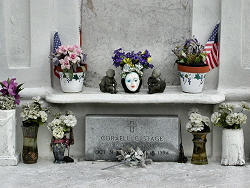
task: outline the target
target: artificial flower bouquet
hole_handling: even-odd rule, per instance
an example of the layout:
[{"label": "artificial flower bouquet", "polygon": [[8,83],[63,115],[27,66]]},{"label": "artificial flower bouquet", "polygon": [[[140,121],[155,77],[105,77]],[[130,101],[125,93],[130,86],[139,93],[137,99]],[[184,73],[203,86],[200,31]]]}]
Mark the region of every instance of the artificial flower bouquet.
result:
[{"label": "artificial flower bouquet", "polygon": [[210,126],[209,128],[210,122],[210,121],[208,117],[204,116],[203,116],[197,111],[193,112],[191,112],[189,116],[189,120],[186,125],[186,130],[191,133],[197,132],[198,133],[210,132]]},{"label": "artificial flower bouquet", "polygon": [[0,84],[2,88],[0,91],[1,92],[0,99],[0,110],[11,110],[16,108],[17,107],[15,106],[20,104],[20,97],[19,92],[23,90],[22,85],[24,84],[19,84],[15,82],[16,80],[16,78],[9,79],[9,77],[7,80],[0,82]]},{"label": "artificial flower bouquet", "polygon": [[63,72],[63,76],[66,77],[68,76],[70,79],[71,81],[73,78],[77,80],[78,75],[73,73],[81,72],[85,72],[87,69],[86,58],[86,54],[84,54],[81,48],[77,45],[72,45],[64,46],[66,45],[62,45],[58,47],[55,54],[52,54],[52,61],[55,67],[58,72]]},{"label": "artificial flower bouquet", "polygon": [[225,103],[224,103],[219,105],[219,109],[218,112],[214,112],[211,117],[211,121],[215,126],[222,127],[228,129],[240,129],[242,125],[246,123],[247,117],[248,116],[243,113],[245,111],[249,111],[250,109],[250,108],[246,103],[242,103],[240,106],[240,111],[236,112],[235,111],[235,107],[233,104]]},{"label": "artificial flower bouquet", "polygon": [[49,131],[52,135],[55,138],[53,139],[59,140],[65,138],[66,135],[65,134],[70,132],[71,129],[77,124],[77,120],[75,116],[74,116],[72,112],[66,112],[65,115],[57,114],[56,115],[52,122],[50,122],[47,126]]},{"label": "artificial flower bouquet", "polygon": [[43,103],[40,101],[40,97],[33,97],[32,99],[32,103],[30,104],[26,104],[22,106],[22,109],[21,116],[23,120],[23,126],[37,126],[42,125],[47,122],[47,120],[48,114],[47,116],[48,109],[47,107],[43,107]]},{"label": "artificial flower bouquet", "polygon": [[[47,126],[49,131],[52,135],[51,144],[50,144],[53,151],[54,159],[54,163],[74,162],[74,160],[70,157],[69,156],[69,151],[70,145],[74,145],[73,131],[73,127],[77,124],[77,120],[75,116],[74,116],[72,112],[66,112],[65,114],[61,114],[61,113],[56,114],[54,119]],[[65,157],[64,154],[66,147],[68,150],[68,156]]]},{"label": "artificial flower bouquet", "polygon": [[131,72],[135,72],[138,73],[139,76],[142,77],[144,68],[145,69],[152,68],[154,67],[153,64],[150,64],[151,59],[152,59],[150,54],[148,50],[146,50],[142,52],[140,51],[136,53],[134,51],[128,52],[127,53],[121,48],[118,49],[114,51],[114,56],[112,57],[113,61],[113,65],[117,68],[117,67],[121,67],[122,69],[121,77],[124,78],[126,77],[127,73]]},{"label": "artificial flower bouquet", "polygon": [[204,46],[200,44],[198,40],[193,36],[192,38],[186,40],[186,41],[182,46],[178,46],[174,48],[173,52],[177,57],[176,63],[188,66],[196,66],[207,65],[204,63],[206,58],[206,54],[204,51]]}]

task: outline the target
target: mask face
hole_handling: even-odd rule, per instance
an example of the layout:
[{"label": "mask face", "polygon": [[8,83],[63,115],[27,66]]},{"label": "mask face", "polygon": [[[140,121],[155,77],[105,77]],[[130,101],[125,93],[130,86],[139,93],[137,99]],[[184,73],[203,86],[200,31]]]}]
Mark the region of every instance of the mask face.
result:
[{"label": "mask face", "polygon": [[125,78],[125,82],[126,86],[128,89],[129,90],[134,92],[135,91],[138,89],[140,82],[139,75],[137,73],[133,72],[130,73],[129,72]]}]

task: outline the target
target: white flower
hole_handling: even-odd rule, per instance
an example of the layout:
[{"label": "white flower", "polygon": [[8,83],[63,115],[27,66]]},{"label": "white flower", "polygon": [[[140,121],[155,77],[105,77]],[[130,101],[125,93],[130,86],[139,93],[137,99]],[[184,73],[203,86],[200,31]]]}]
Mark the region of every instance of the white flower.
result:
[{"label": "white flower", "polygon": [[232,126],[233,124],[237,124],[236,121],[237,123],[238,114],[236,113],[233,113],[229,114],[226,118],[226,122],[227,124]]},{"label": "white flower", "polygon": [[237,125],[241,125],[246,123],[247,117],[245,114],[241,113],[232,113],[230,114],[226,117],[226,121],[228,125],[232,125],[231,126],[235,124]]},{"label": "white flower", "polygon": [[54,119],[52,122],[47,125],[48,130],[51,132],[52,132],[54,128],[61,125],[62,123],[63,122],[59,119]]},{"label": "white flower", "polygon": [[249,103],[243,102],[242,101],[241,106],[243,109],[244,110],[245,110],[249,111],[250,109],[249,105],[247,104]]},{"label": "white flower", "polygon": [[35,102],[39,102],[41,98],[40,96],[35,96],[37,97],[33,97],[32,100]]},{"label": "white flower", "polygon": [[240,125],[245,124],[247,119],[247,116],[246,115],[242,113],[238,113],[238,119],[237,117],[239,124]]},{"label": "white flower", "polygon": [[47,113],[45,111],[41,111],[39,112],[41,119],[41,120],[44,124],[47,120]]},{"label": "white flower", "polygon": [[219,121],[221,117],[221,114],[218,112],[214,112],[211,117],[211,121],[213,124],[217,124]]},{"label": "white flower", "polygon": [[57,128],[56,126],[53,130],[52,135],[57,139],[61,139],[65,136],[64,135],[63,127],[59,126]]},{"label": "white flower", "polygon": [[186,128],[188,132],[199,132],[205,130],[203,129],[208,129],[209,132],[209,129],[210,121],[208,117],[200,115],[197,111],[196,109],[196,112],[192,112],[189,117],[189,120],[186,125]]},{"label": "white flower", "polygon": [[191,113],[189,117],[189,121],[190,119],[191,123],[200,124],[202,121],[202,116],[200,114],[196,113]]},{"label": "white flower", "polygon": [[66,116],[66,117],[63,121],[66,125],[66,126],[70,127],[74,127],[77,123],[77,121],[76,117],[72,115],[70,115]]},{"label": "white flower", "polygon": [[66,119],[66,116],[65,115],[61,115],[59,118],[62,122]]},{"label": "white flower", "polygon": [[219,111],[222,113],[232,113],[234,109],[234,105],[227,103],[223,103],[219,105]]}]

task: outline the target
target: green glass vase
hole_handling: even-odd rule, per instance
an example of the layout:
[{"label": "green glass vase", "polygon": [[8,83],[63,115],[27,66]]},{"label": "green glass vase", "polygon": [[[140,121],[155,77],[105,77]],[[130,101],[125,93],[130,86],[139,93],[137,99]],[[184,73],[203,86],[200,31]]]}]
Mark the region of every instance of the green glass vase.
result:
[{"label": "green glass vase", "polygon": [[33,164],[37,162],[38,156],[37,139],[38,130],[39,128],[39,124],[27,125],[24,123],[22,127],[23,135],[23,145],[22,158],[24,163],[27,164]]},{"label": "green glass vase", "polygon": [[207,132],[201,133],[197,133],[193,132],[193,142],[194,144],[192,157],[191,162],[192,164],[203,165],[208,164],[208,162],[206,152],[206,143],[207,139],[206,138]]}]

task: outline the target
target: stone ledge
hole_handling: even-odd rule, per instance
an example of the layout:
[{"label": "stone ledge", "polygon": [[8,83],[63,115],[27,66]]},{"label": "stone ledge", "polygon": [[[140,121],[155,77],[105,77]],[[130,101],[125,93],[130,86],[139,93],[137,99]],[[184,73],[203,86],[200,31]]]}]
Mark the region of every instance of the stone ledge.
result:
[{"label": "stone ledge", "polygon": [[250,100],[250,87],[238,87],[240,88],[226,89],[219,89],[219,92],[224,94],[226,99],[226,100],[231,101],[237,101]]},{"label": "stone ledge", "polygon": [[43,98],[44,98],[48,95],[53,92],[53,89],[50,87],[42,87],[38,88],[26,88],[20,92],[21,97],[25,99],[31,99],[32,97],[39,96]]},{"label": "stone ledge", "polygon": [[225,101],[225,94],[221,93],[216,90],[206,90],[202,93],[198,94],[194,94],[184,93],[181,91],[180,87],[167,87],[164,93],[152,94],[147,94],[147,90],[143,90],[139,93],[133,94],[129,94],[122,92],[115,94],[104,93],[100,92],[98,88],[84,88],[84,91],[80,93],[64,93],[60,91],[54,91],[46,96],[45,98],[47,102],[54,103],[66,104],[71,103],[99,103],[122,104],[152,104],[181,103],[204,104],[217,104]]}]

